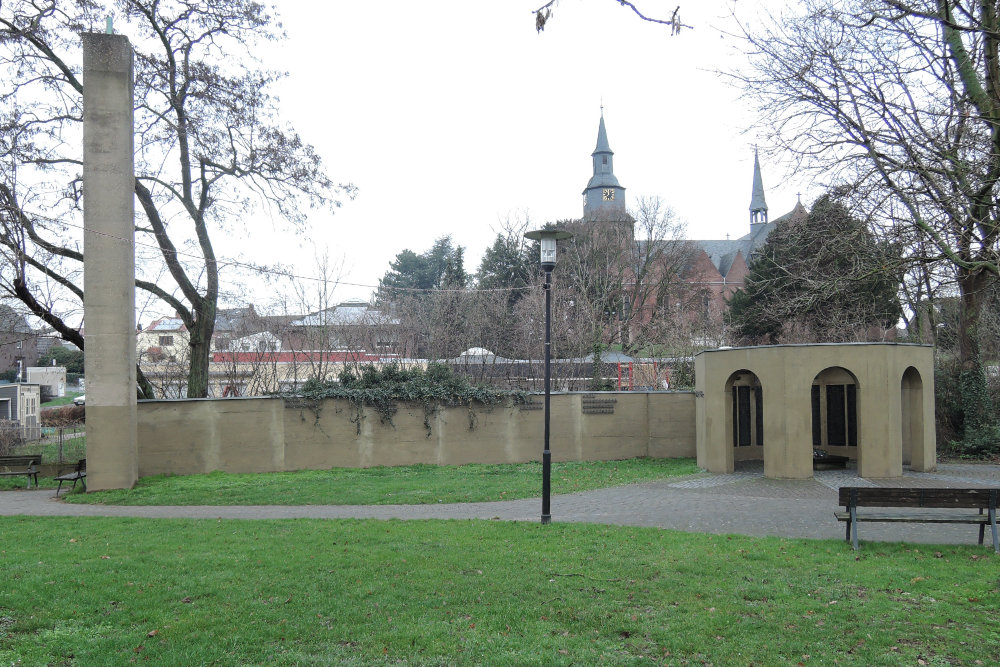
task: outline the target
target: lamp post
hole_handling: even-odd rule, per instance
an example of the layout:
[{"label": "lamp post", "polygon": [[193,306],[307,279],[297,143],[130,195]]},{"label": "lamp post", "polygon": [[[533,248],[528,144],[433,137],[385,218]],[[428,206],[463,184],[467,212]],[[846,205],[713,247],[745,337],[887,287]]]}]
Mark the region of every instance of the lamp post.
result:
[{"label": "lamp post", "polygon": [[551,273],[556,264],[556,252],[557,240],[567,239],[573,236],[570,232],[554,229],[541,229],[524,233],[525,238],[540,241],[540,263],[545,275],[543,287],[545,294],[545,336],[544,359],[544,437],[541,524],[551,523],[550,502],[551,462],[550,435],[551,323]]}]

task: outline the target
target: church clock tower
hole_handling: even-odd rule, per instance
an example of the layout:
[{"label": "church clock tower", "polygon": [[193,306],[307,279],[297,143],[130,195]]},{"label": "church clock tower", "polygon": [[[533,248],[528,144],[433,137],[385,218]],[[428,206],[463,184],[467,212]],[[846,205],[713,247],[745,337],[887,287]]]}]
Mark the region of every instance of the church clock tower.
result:
[{"label": "church clock tower", "polygon": [[596,149],[592,154],[593,166],[593,174],[583,192],[584,202],[584,218],[592,218],[612,212],[625,214],[625,188],[620,185],[613,171],[613,153],[609,146],[602,109]]}]

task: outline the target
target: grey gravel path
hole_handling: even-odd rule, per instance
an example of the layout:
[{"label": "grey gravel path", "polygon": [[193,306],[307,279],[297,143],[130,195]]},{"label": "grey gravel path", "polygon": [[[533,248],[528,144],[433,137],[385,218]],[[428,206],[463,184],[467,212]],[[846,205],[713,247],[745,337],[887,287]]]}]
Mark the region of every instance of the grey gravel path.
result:
[{"label": "grey gravel path", "polygon": [[[768,535],[795,538],[843,538],[844,528],[832,515],[837,509],[837,487],[844,485],[898,486],[1000,486],[1000,465],[941,464],[935,473],[906,472],[901,479],[863,480],[853,470],[817,471],[813,480],[773,480],[764,478],[760,462],[750,462],[731,475],[698,474],[682,478],[553,496],[551,508],[553,522],[578,522],[657,527],[696,532]],[[0,492],[0,515],[242,519],[339,518],[412,519],[483,519],[539,522],[540,499],[479,503],[423,505],[331,506],[149,506],[133,507],[67,504],[53,498],[53,490]],[[861,539],[926,543],[976,543],[978,529],[968,525],[919,524],[861,524]]]}]

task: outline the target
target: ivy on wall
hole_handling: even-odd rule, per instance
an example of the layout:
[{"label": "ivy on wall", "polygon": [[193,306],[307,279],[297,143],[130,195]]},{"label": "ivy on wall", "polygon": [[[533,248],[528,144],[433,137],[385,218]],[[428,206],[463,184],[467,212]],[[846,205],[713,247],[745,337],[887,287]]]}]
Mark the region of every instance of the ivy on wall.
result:
[{"label": "ivy on wall", "polygon": [[318,420],[320,402],[324,399],[345,399],[355,407],[357,431],[360,435],[363,410],[368,407],[379,415],[381,423],[392,424],[397,402],[421,403],[424,411],[424,425],[429,438],[431,431],[431,419],[439,407],[467,406],[469,410],[469,427],[474,429],[475,421],[474,405],[523,404],[528,398],[527,392],[501,389],[481,384],[473,384],[466,376],[456,375],[446,364],[430,363],[426,369],[418,368],[405,369],[395,364],[380,367],[364,365],[359,372],[345,369],[335,381],[308,380],[298,392],[279,395],[306,399]]}]

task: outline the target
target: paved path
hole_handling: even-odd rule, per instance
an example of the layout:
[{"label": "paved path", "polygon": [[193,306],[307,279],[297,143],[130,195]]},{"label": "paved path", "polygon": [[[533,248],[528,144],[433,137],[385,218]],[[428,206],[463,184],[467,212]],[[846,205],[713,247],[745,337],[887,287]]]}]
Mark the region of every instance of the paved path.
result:
[{"label": "paved path", "polygon": [[[1000,465],[942,464],[935,473],[906,472],[901,479],[869,480],[858,478],[854,470],[818,471],[813,480],[774,480],[763,478],[761,462],[750,462],[729,475],[700,474],[656,482],[624,486],[552,497],[551,511],[554,522],[579,522],[661,527],[686,531],[810,538],[843,538],[843,525],[834,520],[838,486],[1000,486]],[[482,503],[423,505],[331,506],[143,506],[135,507],[67,504],[53,498],[52,489],[36,491],[9,491],[0,493],[0,515],[145,517],[150,518],[274,519],[305,518],[448,519],[488,519],[537,522],[540,516],[540,499]],[[860,528],[863,539],[928,543],[976,543],[977,528],[965,525],[899,524],[865,524]]]}]

